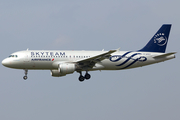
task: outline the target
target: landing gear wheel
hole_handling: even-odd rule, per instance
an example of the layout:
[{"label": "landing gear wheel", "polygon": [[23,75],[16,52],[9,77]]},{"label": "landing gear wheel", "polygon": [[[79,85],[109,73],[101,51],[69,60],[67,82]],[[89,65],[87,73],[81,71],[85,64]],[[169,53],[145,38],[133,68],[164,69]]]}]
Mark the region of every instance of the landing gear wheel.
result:
[{"label": "landing gear wheel", "polygon": [[26,80],[27,78],[27,76],[24,76],[23,79]]},{"label": "landing gear wheel", "polygon": [[87,80],[91,78],[91,75],[87,73],[85,75],[85,79],[87,79]]},{"label": "landing gear wheel", "polygon": [[24,71],[25,75],[23,78],[25,81],[28,77],[27,78],[28,70],[29,69],[24,69],[25,73]]},{"label": "landing gear wheel", "polygon": [[82,75],[79,77],[79,81],[82,82],[84,81],[84,77]]}]

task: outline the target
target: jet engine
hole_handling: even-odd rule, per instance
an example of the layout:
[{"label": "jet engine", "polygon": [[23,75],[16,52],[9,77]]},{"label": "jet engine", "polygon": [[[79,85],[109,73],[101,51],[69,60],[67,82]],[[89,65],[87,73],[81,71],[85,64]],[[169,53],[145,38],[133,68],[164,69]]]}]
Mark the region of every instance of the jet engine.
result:
[{"label": "jet engine", "polygon": [[69,63],[61,63],[63,64],[59,64],[59,66],[58,70],[51,70],[51,74],[53,77],[57,77],[64,76],[67,74],[70,74],[74,72],[76,67],[75,68],[75,64]]}]

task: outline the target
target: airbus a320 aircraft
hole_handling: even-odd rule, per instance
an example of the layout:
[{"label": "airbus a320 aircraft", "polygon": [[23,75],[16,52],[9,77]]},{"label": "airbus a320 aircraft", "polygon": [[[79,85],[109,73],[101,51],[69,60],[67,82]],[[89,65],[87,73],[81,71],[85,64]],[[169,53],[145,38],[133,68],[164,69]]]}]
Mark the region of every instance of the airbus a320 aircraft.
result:
[{"label": "airbus a320 aircraft", "polygon": [[[139,50],[135,51],[120,51],[119,49],[115,50],[105,51],[104,50],[100,51],[81,51],[49,50],[31,50],[21,51],[13,53],[7,58],[2,61],[2,64],[7,67],[11,68],[20,69],[24,69],[25,71],[25,76],[22,78],[26,81],[27,77],[28,70],[50,70],[53,77],[59,77],[64,76],[68,74],[72,74],[75,71],[79,73],[80,73],[79,80],[79,81],[83,81],[86,79],[90,79],[90,74],[88,73],[89,71],[100,70],[121,70],[139,67],[156,63],[164,61],[175,58],[175,53],[177,52],[165,53],[165,52],[171,27],[171,24],[164,24],[157,32],[147,44],[146,46]],[[84,76],[82,75],[82,71],[86,72]]]}]

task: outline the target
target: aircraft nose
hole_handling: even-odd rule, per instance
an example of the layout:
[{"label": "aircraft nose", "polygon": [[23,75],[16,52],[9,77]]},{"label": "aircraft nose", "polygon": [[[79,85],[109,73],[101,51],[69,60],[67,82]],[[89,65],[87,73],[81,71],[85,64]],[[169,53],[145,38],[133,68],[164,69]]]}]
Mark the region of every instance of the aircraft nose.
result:
[{"label": "aircraft nose", "polygon": [[10,62],[6,59],[5,58],[2,62],[2,65],[8,67],[10,64]]}]

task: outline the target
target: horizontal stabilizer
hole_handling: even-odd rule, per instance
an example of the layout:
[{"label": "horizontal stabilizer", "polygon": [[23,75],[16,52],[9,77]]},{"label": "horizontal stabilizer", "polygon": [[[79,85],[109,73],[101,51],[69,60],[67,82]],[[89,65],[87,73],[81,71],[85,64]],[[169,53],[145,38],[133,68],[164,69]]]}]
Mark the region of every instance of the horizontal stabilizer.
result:
[{"label": "horizontal stabilizer", "polygon": [[172,53],[167,53],[159,55],[153,56],[153,58],[160,58],[164,57],[169,56],[176,53],[177,52],[170,52]]}]

